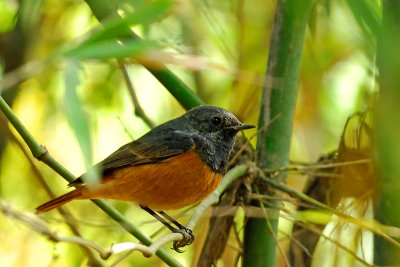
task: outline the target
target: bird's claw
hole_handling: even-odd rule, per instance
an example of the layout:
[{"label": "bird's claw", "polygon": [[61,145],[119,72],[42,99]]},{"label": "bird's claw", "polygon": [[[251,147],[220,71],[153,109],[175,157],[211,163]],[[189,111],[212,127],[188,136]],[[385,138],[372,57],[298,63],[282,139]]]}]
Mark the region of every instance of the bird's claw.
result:
[{"label": "bird's claw", "polygon": [[183,238],[184,239],[174,241],[173,244],[173,248],[176,252],[181,253],[185,252],[179,248],[181,248],[184,247],[193,243],[195,238],[191,230],[187,228],[184,227],[180,229],[177,229],[173,232],[182,234]]}]

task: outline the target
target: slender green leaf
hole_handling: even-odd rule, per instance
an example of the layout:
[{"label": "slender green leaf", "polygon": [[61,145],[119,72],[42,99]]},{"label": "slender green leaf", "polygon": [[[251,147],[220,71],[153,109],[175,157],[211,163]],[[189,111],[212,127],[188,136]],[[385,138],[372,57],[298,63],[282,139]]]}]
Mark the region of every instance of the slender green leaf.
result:
[{"label": "slender green leaf", "polygon": [[101,29],[93,34],[85,43],[90,43],[102,40],[116,39],[126,35],[126,31],[127,27],[131,27],[135,25],[146,25],[156,21],[169,14],[170,11],[173,6],[172,1],[168,0],[161,0],[157,1],[154,1],[142,6],[133,12],[124,16],[117,16],[110,19],[103,23]]},{"label": "slender green leaf", "polygon": [[[92,164],[92,148],[89,125],[90,125],[88,116],[82,108],[82,106],[77,94],[76,90],[80,83],[79,78],[80,66],[77,61],[69,60],[66,67],[65,74],[65,85],[64,104],[64,108],[67,119],[80,147],[83,157],[86,168],[89,169]],[[93,182],[97,181],[96,170],[92,170],[86,177],[89,182]]]},{"label": "slender green leaf", "polygon": [[115,41],[108,40],[85,44],[68,51],[64,54],[68,57],[79,59],[96,59],[101,60],[114,58],[119,59],[141,55],[148,51],[157,47],[157,42],[135,39],[133,40],[127,41],[123,44],[115,40]]},{"label": "slender green leaf", "polygon": [[378,33],[381,26],[381,19],[379,16],[379,7],[375,1],[357,0],[347,0],[348,5],[359,25],[365,33],[370,34],[377,36]]}]

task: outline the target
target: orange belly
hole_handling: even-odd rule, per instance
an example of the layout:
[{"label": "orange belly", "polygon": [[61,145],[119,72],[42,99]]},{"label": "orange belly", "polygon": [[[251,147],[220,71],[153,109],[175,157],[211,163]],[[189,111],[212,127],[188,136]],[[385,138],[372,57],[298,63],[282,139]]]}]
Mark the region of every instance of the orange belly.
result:
[{"label": "orange belly", "polygon": [[79,198],[84,199],[92,199],[101,198],[121,200],[134,202],[151,208],[155,210],[165,210],[181,208],[196,203],[200,201],[210,194],[217,186],[221,179],[221,174],[215,173],[205,164],[204,164],[194,149],[184,154],[171,158],[159,163],[139,165],[122,168],[103,178],[102,184],[93,188],[87,188]]}]

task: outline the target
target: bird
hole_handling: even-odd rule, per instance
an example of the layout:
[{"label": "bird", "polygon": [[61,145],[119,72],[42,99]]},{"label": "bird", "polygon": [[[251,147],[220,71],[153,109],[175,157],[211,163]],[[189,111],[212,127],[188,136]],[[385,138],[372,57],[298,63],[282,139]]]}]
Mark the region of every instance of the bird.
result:
[{"label": "bird", "polygon": [[239,131],[256,127],[252,125],[242,124],[233,114],[226,110],[218,107],[205,105],[193,108],[182,116],[166,122],[156,127],[138,139],[121,147],[95,166],[101,173],[100,184],[91,186],[85,183],[81,176],[67,186],[76,187],[76,189],[43,204],[36,208],[38,213],[49,211],[75,199],[112,199],[133,202],[154,210],[165,210],[178,209],[198,202],[208,196],[217,186],[226,170],[229,156],[234,144],[236,135]]},{"label": "bird", "polygon": [[[182,208],[199,202],[208,196],[217,186],[226,171],[230,154],[234,145],[236,134],[240,131],[253,128],[256,126],[241,123],[231,112],[216,106],[203,105],[191,109],[183,115],[157,126],[138,139],[124,145],[94,166],[101,174],[98,184],[89,184],[84,181],[84,174],[67,185],[75,189],[43,204],[36,208],[36,213],[43,213],[63,205],[73,200],[92,199],[111,199],[132,202],[138,204],[147,211],[154,216],[156,211],[162,211]],[[185,228],[176,222],[172,222],[180,228]]]}]

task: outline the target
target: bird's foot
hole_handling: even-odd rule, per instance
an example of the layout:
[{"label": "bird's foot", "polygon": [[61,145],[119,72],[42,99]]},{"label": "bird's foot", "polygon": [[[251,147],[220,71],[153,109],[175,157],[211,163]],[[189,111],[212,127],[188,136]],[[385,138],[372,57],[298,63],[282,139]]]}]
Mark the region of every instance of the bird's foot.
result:
[{"label": "bird's foot", "polygon": [[182,234],[183,238],[184,239],[174,241],[173,244],[173,248],[176,252],[180,253],[185,252],[179,248],[181,248],[184,247],[193,243],[195,238],[191,230],[185,227],[181,226],[180,229],[175,229],[173,232]]}]

